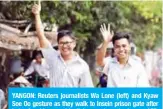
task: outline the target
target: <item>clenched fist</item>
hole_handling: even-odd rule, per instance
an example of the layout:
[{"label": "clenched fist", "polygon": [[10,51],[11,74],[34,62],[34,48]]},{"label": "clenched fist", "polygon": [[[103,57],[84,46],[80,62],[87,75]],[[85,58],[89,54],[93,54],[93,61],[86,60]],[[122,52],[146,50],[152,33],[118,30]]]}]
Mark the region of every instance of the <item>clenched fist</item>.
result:
[{"label": "clenched fist", "polygon": [[32,13],[35,15],[40,14],[41,8],[41,4],[39,0],[38,4],[35,4],[32,8]]}]

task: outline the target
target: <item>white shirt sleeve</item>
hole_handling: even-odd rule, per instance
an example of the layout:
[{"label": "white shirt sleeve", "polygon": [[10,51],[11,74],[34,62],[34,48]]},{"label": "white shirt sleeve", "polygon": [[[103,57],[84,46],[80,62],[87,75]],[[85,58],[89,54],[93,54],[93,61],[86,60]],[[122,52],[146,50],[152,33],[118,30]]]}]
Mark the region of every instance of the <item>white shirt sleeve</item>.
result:
[{"label": "white shirt sleeve", "polygon": [[34,72],[34,62],[32,60],[32,62],[28,69],[25,71],[24,76],[28,75]]},{"label": "white shirt sleeve", "polygon": [[54,49],[50,43],[49,42],[49,47],[47,48],[41,48],[42,53],[44,58],[50,67],[51,64],[52,66],[52,62],[56,60],[54,59],[58,56],[59,52]]},{"label": "white shirt sleeve", "polygon": [[84,70],[82,75],[81,76],[79,84],[79,87],[94,87],[92,80],[92,79],[88,65],[85,63],[83,70]]},{"label": "white shirt sleeve", "polygon": [[108,75],[109,65],[109,59],[108,62],[107,60],[103,69],[103,73],[107,75]]},{"label": "white shirt sleeve", "polygon": [[137,87],[150,87],[150,86],[147,74],[145,71],[145,69],[143,65],[142,66],[141,64],[139,68],[141,72],[139,74],[137,78]]},{"label": "white shirt sleeve", "polygon": [[108,57],[104,58],[104,64],[107,64],[108,62],[111,58],[109,55]]}]

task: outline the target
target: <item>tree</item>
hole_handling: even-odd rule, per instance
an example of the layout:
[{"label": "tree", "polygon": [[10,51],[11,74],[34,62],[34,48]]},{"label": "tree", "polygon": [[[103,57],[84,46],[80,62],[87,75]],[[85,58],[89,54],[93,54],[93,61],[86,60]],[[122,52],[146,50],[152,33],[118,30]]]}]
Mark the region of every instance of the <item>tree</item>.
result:
[{"label": "tree", "polygon": [[[154,49],[162,38],[161,31],[161,19],[162,11],[161,9],[162,5],[161,1],[145,1],[141,2],[137,1],[133,2],[129,1],[120,2],[106,1],[52,1],[42,1],[42,10],[41,15],[43,22],[47,22],[50,26],[55,23],[61,28],[59,29],[66,28],[73,30],[75,34],[78,38],[78,45],[76,49],[80,54],[82,56],[86,59],[89,64],[93,66],[95,54],[96,47],[99,45],[102,39],[99,28],[102,23],[111,23],[111,28],[115,31],[128,31],[132,33],[133,39],[137,46],[139,51],[142,51],[148,48],[150,49]],[[27,19],[32,20],[31,7],[36,2],[26,1],[19,1],[15,2],[7,1],[1,1],[0,4],[1,9],[0,14],[0,18],[7,19],[13,19],[11,20],[20,19]]]}]

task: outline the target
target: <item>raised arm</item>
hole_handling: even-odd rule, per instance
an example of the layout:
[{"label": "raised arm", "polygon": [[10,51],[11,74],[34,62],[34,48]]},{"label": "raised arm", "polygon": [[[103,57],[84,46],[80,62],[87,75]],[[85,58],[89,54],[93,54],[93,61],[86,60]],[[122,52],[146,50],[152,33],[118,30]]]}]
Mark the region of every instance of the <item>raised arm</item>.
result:
[{"label": "raised arm", "polygon": [[103,26],[102,24],[100,30],[104,41],[103,42],[101,48],[97,51],[97,55],[96,60],[98,65],[103,66],[105,65],[104,60],[107,48],[108,45],[110,41],[111,41],[114,34],[112,30],[112,32],[110,32],[110,24],[108,24],[108,29],[104,23]]},{"label": "raised arm", "polygon": [[36,30],[40,45],[41,48],[47,48],[49,46],[49,42],[46,38],[44,34],[44,30],[41,20],[40,16],[41,6],[40,0],[39,0],[38,4],[35,4],[32,9],[32,13],[34,14],[35,20],[35,24]]}]

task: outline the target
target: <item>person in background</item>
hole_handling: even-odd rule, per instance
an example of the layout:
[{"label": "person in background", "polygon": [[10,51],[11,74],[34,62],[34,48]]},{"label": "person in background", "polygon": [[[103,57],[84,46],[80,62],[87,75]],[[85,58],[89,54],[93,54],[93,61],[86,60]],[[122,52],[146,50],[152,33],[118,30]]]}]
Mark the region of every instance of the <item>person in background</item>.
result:
[{"label": "person in background", "polygon": [[37,4],[33,6],[32,11],[35,17],[35,21],[37,34],[40,44],[40,45],[43,55],[50,67],[50,87],[93,87],[92,79],[90,73],[89,67],[87,63],[74,51],[74,49],[76,45],[76,39],[70,30],[63,30],[58,32],[57,37],[58,47],[58,51],[55,50],[47,39],[44,34],[44,29],[43,29],[41,20],[40,16],[41,6],[40,1],[38,5]]},{"label": "person in background", "polygon": [[[131,35],[126,32],[117,32],[115,35],[114,33],[110,31],[110,25],[108,25],[108,29],[105,24],[102,24],[100,29],[104,40],[101,48],[98,50],[97,55],[97,62],[100,66],[104,66],[104,68],[103,72],[108,76],[107,81],[107,87],[149,87],[149,83],[148,78],[143,65],[139,62],[138,61],[131,58],[130,53],[131,48],[130,44],[131,40]],[[115,57],[106,61],[104,61],[104,58],[106,53],[107,45],[112,41],[114,48],[114,53]]]},{"label": "person in background", "polygon": [[[29,75],[34,74],[32,75],[34,80],[35,86],[37,86],[37,83],[43,81],[41,82],[46,81],[50,80],[49,79],[49,66],[46,61],[43,57],[41,53],[41,51],[37,51],[39,52],[36,52],[35,58],[31,63],[31,64],[27,70],[25,71],[24,76],[28,76]],[[40,84],[38,87],[40,86],[41,87],[43,86]]]},{"label": "person in background", "polygon": [[159,50],[157,53],[157,57],[156,64],[153,69],[152,72],[152,79],[150,81],[152,86],[157,87],[162,87],[162,50]]},{"label": "person in background", "polygon": [[138,61],[142,63],[143,65],[143,63],[142,59],[138,56],[136,55],[137,51],[136,45],[133,43],[129,44],[131,45],[131,50],[130,54],[133,59]]},{"label": "person in background", "polygon": [[103,68],[98,66],[96,69],[96,75],[98,76],[99,80],[99,81],[96,86],[96,87],[100,87],[98,86],[103,87],[107,87],[107,75],[104,73],[102,71]]}]

